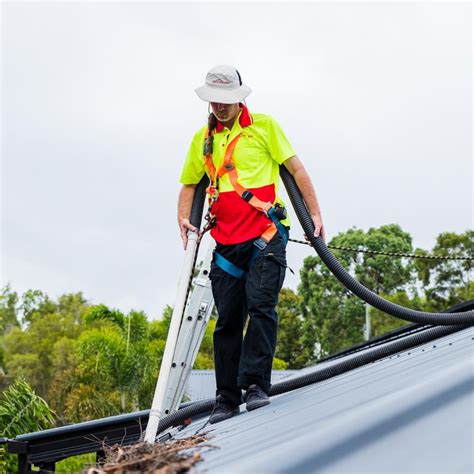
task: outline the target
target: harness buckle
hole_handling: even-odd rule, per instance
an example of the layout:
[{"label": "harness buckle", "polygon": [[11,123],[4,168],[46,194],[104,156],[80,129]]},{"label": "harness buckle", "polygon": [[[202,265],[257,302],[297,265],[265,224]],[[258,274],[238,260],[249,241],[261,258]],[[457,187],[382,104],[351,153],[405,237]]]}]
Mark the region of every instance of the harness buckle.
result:
[{"label": "harness buckle", "polygon": [[216,224],[216,221],[215,216],[212,215],[208,212],[205,217],[205,219],[207,222],[205,226],[203,227],[202,234],[206,233],[207,232],[213,228]]},{"label": "harness buckle", "polygon": [[281,204],[280,203],[276,203],[274,207],[274,208],[275,215],[279,221],[285,220],[287,217],[287,211],[285,207]]},{"label": "harness buckle", "polygon": [[267,202],[262,210],[262,211],[266,217],[271,219],[271,213],[274,208],[271,202]]},{"label": "harness buckle", "polygon": [[218,190],[215,186],[211,185],[207,187],[206,192],[209,196],[209,197],[213,202],[216,201],[217,201],[218,195],[219,194]]},{"label": "harness buckle", "polygon": [[265,242],[260,236],[260,238],[254,241],[254,245],[260,250],[264,250],[266,248],[267,244],[267,242]]},{"label": "harness buckle", "polygon": [[242,193],[242,198],[247,202],[248,202],[255,196],[250,191],[246,190]]}]

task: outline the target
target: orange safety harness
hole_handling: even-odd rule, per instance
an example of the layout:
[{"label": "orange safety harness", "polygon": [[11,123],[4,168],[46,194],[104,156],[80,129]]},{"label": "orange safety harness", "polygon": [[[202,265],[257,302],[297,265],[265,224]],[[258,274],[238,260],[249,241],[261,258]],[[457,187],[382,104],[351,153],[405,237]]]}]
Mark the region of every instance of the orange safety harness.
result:
[{"label": "orange safety harness", "polygon": [[[204,158],[204,164],[210,176],[210,184],[206,190],[209,198],[209,205],[208,212],[206,216],[207,223],[203,230],[205,232],[214,226],[216,222],[215,215],[212,214],[212,208],[214,203],[218,200],[219,194],[219,179],[227,173],[231,183],[236,193],[257,210],[264,213],[271,221],[261,236],[254,243],[259,250],[263,250],[278,231],[281,235],[286,245],[288,239],[288,235],[286,229],[280,221],[276,213],[275,208],[271,202],[264,202],[259,199],[251,192],[247,190],[239,183],[237,170],[232,160],[233,153],[241,134],[240,132],[228,145],[226,151],[223,164],[217,171],[214,165],[212,153],[205,149]],[[227,261],[219,254],[216,263],[229,273],[239,278],[245,278],[246,272],[237,268],[231,263]],[[209,138],[209,129],[205,137]],[[229,269],[229,264],[235,268]],[[237,272],[236,269],[243,273]]]},{"label": "orange safety harness", "polygon": [[271,223],[261,236],[262,240],[267,243],[271,240],[278,231],[277,225],[273,221],[269,215],[269,211],[273,208],[272,202],[264,202],[257,198],[254,194],[247,190],[239,183],[237,170],[232,160],[233,152],[241,134],[238,134],[229,144],[227,148],[222,166],[217,171],[214,165],[212,157],[212,153],[204,154],[204,163],[209,173],[210,179],[210,184],[206,190],[209,197],[209,228],[215,224],[215,217],[212,213],[212,205],[217,201],[219,192],[218,189],[219,179],[228,173],[231,184],[238,195],[252,206],[266,215],[271,219]]}]

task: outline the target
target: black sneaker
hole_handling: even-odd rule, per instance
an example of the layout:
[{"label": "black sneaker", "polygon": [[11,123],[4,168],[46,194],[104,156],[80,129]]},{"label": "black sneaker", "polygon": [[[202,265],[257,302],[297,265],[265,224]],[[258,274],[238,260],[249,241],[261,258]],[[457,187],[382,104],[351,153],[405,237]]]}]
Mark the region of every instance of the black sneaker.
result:
[{"label": "black sneaker", "polygon": [[212,424],[220,422],[224,420],[232,417],[240,413],[239,405],[237,405],[225,397],[220,394],[216,399],[212,414],[209,419],[209,423]]},{"label": "black sneaker", "polygon": [[266,392],[257,385],[253,384],[248,387],[245,398],[246,402],[246,406],[247,412],[270,404],[270,400]]}]

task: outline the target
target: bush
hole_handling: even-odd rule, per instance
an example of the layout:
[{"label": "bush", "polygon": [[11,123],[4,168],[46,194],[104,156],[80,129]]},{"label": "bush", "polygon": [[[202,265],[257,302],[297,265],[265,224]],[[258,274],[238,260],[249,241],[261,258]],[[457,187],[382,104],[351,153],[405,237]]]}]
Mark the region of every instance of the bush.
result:
[{"label": "bush", "polygon": [[[43,399],[37,396],[30,386],[24,380],[19,379],[7,388],[3,393],[0,399],[0,431],[4,437],[13,438],[18,435],[38,431],[52,427],[54,420],[54,413]],[[6,453],[5,448],[0,451],[0,472],[16,472],[17,460],[15,456]]]}]

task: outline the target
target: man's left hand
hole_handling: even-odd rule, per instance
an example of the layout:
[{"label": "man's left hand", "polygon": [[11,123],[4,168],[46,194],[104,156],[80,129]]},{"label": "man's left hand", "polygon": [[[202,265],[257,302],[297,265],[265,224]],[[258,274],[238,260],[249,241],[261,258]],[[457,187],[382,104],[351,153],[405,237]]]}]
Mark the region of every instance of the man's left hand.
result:
[{"label": "man's left hand", "polygon": [[321,216],[319,215],[315,215],[317,216],[312,216],[312,219],[315,227],[314,236],[319,236],[324,240],[322,241],[326,242],[325,228],[324,227]]}]

